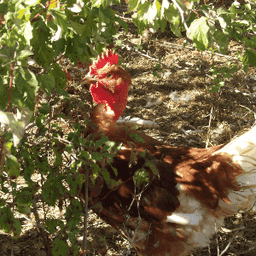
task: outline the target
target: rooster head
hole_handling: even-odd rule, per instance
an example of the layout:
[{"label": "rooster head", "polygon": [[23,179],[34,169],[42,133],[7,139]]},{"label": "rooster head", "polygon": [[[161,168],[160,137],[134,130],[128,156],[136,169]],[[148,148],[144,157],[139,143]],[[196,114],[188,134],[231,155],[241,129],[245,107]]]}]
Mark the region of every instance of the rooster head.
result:
[{"label": "rooster head", "polygon": [[89,81],[92,82],[90,89],[90,92],[92,96],[94,101],[99,104],[103,103],[106,105],[105,109],[110,108],[113,112],[113,120],[117,120],[122,114],[126,106],[129,86],[131,85],[131,78],[128,72],[127,72],[117,65],[119,59],[118,55],[114,52],[109,50],[104,52],[94,61],[90,67],[89,75],[94,79]]}]

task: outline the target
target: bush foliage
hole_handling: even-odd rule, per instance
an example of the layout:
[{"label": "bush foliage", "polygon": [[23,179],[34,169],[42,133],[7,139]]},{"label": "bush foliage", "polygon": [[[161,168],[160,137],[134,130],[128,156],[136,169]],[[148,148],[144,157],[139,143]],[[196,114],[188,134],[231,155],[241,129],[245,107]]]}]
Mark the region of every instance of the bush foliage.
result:
[{"label": "bush foliage", "polygon": [[[64,57],[74,64],[80,62],[85,63],[102,52],[106,47],[118,39],[119,30],[128,30],[127,24],[113,6],[119,5],[121,1],[101,0],[82,1],[68,0],[51,1],[41,0],[1,0],[0,5],[0,119],[1,126],[0,163],[0,178],[2,199],[0,201],[0,228],[6,232],[11,232],[15,236],[19,235],[22,227],[19,219],[14,214],[14,210],[24,215],[33,212],[48,255],[67,255],[71,244],[73,254],[77,256],[82,249],[77,240],[82,215],[86,217],[86,202],[78,197],[86,176],[78,170],[92,170],[91,182],[99,175],[102,175],[109,185],[114,187],[115,183],[104,169],[98,166],[97,162],[111,163],[114,153],[119,149],[117,145],[104,136],[95,143],[90,136],[84,138],[86,119],[82,114],[74,123],[75,118],[70,115],[74,101],[71,102],[70,95],[67,91],[67,77],[60,64],[60,59]],[[256,1],[245,1],[244,5],[236,1],[228,8],[216,7],[210,3],[206,5],[203,1],[193,0],[193,11],[186,8],[184,1],[174,0],[155,0],[151,1],[137,0],[128,0],[128,11],[140,34],[148,27],[164,32],[168,25],[176,37],[186,36],[199,51],[211,50],[225,54],[232,39],[244,46],[244,52],[237,53],[245,73],[250,65],[256,66]],[[230,66],[228,64],[220,70],[216,67],[212,67],[214,82],[211,91],[216,92],[223,86],[222,77],[229,77],[237,70],[237,66]],[[39,220],[38,207],[48,208],[46,206],[57,206],[65,212],[65,219],[61,220],[46,213],[44,220]],[[55,104],[68,106],[69,114],[65,115],[56,109]],[[76,99],[75,105],[82,108],[84,103],[82,99]],[[50,235],[53,241],[51,249],[47,241]],[[18,178],[23,178],[25,186],[20,186]],[[70,124],[63,126],[63,118]],[[28,59],[36,61],[30,66]],[[136,175],[141,179],[143,173]]]}]

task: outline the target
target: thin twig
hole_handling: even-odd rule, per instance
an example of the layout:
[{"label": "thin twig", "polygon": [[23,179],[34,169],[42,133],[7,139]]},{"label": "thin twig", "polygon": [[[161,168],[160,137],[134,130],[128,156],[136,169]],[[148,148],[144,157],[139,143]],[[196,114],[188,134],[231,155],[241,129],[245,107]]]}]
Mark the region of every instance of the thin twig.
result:
[{"label": "thin twig", "polygon": [[242,229],[244,229],[243,225],[244,223],[245,218],[246,218],[251,210],[252,210],[256,203],[256,197],[252,189],[250,189],[255,199],[254,205],[253,203],[252,205],[244,214],[245,216],[243,221],[239,226],[239,228],[235,231],[234,235],[230,238],[229,242],[225,248],[221,253],[220,255],[218,253],[218,256],[221,256],[226,252],[233,241],[238,234]]},{"label": "thin twig", "polygon": [[84,229],[83,246],[83,252],[84,250],[83,256],[86,256],[87,238],[87,230],[88,222],[87,224],[88,214],[88,191],[89,181],[88,183],[89,179],[89,171],[87,167],[85,167],[85,179],[86,177],[85,186],[85,206],[84,223]]},{"label": "thin twig", "polygon": [[[136,225],[132,238],[129,237],[128,232],[126,229],[124,222],[123,225],[126,232],[127,236],[129,239],[129,245],[127,250],[125,254],[124,252],[124,256],[125,256],[131,253],[130,252],[130,251],[133,245],[135,237],[139,227],[142,220],[140,216],[139,207],[138,210],[138,219],[139,219]],[[134,180],[134,195],[135,195],[129,207],[128,208],[128,213],[129,211],[132,206],[132,205],[134,202],[137,195],[136,194],[136,183]],[[138,206],[138,201],[137,204]]]},{"label": "thin twig", "polygon": [[58,61],[63,57],[65,57],[64,53],[63,55],[62,53],[58,58],[54,60],[52,64],[56,63]]},{"label": "thin twig", "polygon": [[150,225],[147,233],[141,237],[138,238],[140,239],[135,240],[137,232],[138,232],[140,225],[142,221],[142,219],[140,215],[140,209],[139,211],[140,202],[142,194],[146,189],[150,183],[148,183],[143,187],[142,191],[138,194],[137,195],[136,188],[136,183],[134,180],[134,195],[135,195],[128,209],[128,211],[129,211],[131,207],[135,200],[137,202],[138,220],[138,221],[135,228],[132,238],[129,237],[128,232],[126,229],[125,224],[123,224],[123,226],[128,238],[129,238],[129,246],[127,250],[124,254],[124,256],[129,254],[132,247],[134,243],[135,243],[143,239],[149,235],[150,233],[151,235],[151,223]]},{"label": "thin twig", "polygon": [[[13,193],[11,193],[13,204],[12,203],[12,207],[13,215],[15,211],[14,204],[15,206],[14,201],[13,190],[14,190],[13,186],[13,182],[12,182],[11,178],[9,178],[11,186],[12,191],[11,192]],[[13,253],[13,244],[14,246],[13,241],[13,236],[11,239],[11,256],[15,255]]]},{"label": "thin twig", "polygon": [[32,212],[33,212],[35,217],[38,230],[39,234],[43,241],[43,242],[47,255],[51,256],[50,248],[49,248],[48,244],[47,239],[44,235],[44,230],[41,225],[40,222],[39,216],[37,210],[37,208],[36,203],[34,198],[33,200],[33,205]]},{"label": "thin twig", "polygon": [[[211,109],[209,121],[208,128],[209,128],[208,131],[208,136],[210,133],[211,127],[211,123],[213,115],[213,106]],[[209,142],[210,141],[209,136],[206,141],[206,146],[204,147],[208,148]]]},{"label": "thin twig", "polygon": [[6,109],[7,113],[10,109],[11,94],[12,90],[12,83],[13,77],[14,67],[14,63],[11,63],[10,66],[11,70],[10,74],[9,89],[8,99],[7,106],[7,111]]},{"label": "thin twig", "polygon": [[217,250],[217,256],[221,256],[219,254],[219,246],[218,237],[217,230],[218,232],[216,223],[215,221],[215,232],[216,236]]},{"label": "thin twig", "polygon": [[[10,65],[11,72],[10,73],[9,87],[9,91],[8,98],[7,107],[6,111],[9,112],[10,108],[11,95],[12,89],[12,85],[13,75],[15,63],[13,61]],[[4,133],[1,141],[0,156],[0,163],[3,163],[4,161],[5,154],[4,153],[4,148],[5,138],[7,130],[6,126],[4,129]],[[14,53],[13,51],[13,55],[14,57]]]},{"label": "thin twig", "polygon": [[254,117],[256,121],[256,113],[249,108],[240,104],[238,105],[248,110],[252,113],[254,114]]},{"label": "thin twig", "polygon": [[50,1],[48,1],[47,0],[46,5],[45,7],[42,6],[43,9],[41,10],[42,11],[37,14],[32,18],[31,19],[30,21],[31,23],[37,20],[38,18],[42,13],[47,11],[49,7],[50,3]]},{"label": "thin twig", "polygon": [[210,246],[208,246],[208,250],[209,256],[211,256],[211,253]]}]

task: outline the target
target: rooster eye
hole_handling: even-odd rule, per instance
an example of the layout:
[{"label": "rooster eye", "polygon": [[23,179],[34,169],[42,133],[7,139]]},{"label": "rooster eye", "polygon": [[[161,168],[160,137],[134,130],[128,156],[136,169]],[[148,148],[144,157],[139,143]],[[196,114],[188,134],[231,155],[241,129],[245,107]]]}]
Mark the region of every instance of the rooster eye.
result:
[{"label": "rooster eye", "polygon": [[112,78],[113,74],[110,73],[106,75],[108,79],[109,78]]}]

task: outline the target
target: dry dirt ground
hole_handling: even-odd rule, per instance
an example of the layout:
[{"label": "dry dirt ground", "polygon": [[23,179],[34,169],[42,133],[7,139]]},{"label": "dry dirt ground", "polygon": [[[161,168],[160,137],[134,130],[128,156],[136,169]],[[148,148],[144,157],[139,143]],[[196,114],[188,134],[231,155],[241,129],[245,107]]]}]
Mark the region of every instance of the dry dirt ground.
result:
[{"label": "dry dirt ground", "polygon": [[[209,52],[202,53],[194,49],[189,42],[183,47],[185,39],[175,38],[170,31],[163,34],[151,35],[157,40],[152,40],[150,36],[146,38],[139,37],[132,25],[128,34],[122,32],[119,38],[122,42],[121,46],[116,47],[119,54],[123,59],[123,64],[132,77],[132,86],[129,92],[128,104],[123,116],[137,117],[156,122],[158,126],[154,128],[139,128],[150,135],[173,146],[208,147],[226,142],[247,130],[255,123],[256,103],[256,68],[250,68],[246,74],[241,70],[231,75],[231,79],[223,79],[225,85],[218,94],[209,92],[213,83],[210,68],[214,65],[220,68],[228,63],[235,64],[241,67],[237,58],[237,52],[243,52],[243,46],[235,42],[231,42],[227,55],[213,54]],[[225,226],[218,231],[208,247],[196,250],[191,256],[208,255],[245,255],[249,256],[256,255],[256,215],[252,213],[242,213],[226,218]],[[30,216],[21,217],[24,230],[21,237],[12,239],[9,234],[0,233],[0,255],[10,255],[13,247],[13,254],[25,256],[34,255],[46,255],[41,239],[37,232],[34,218]],[[89,214],[89,241],[92,234],[97,235],[87,255],[99,255],[99,251],[107,249],[107,255],[122,255],[128,244],[118,231],[112,228],[92,213]],[[73,76],[74,82],[69,86],[72,93],[80,90],[73,89],[79,85],[80,77],[74,75],[78,72],[69,67],[69,71]],[[56,216],[57,209],[51,209],[52,214]],[[105,243],[100,241],[100,237],[105,238]],[[137,255],[133,250],[130,255]],[[58,210],[59,218],[61,214]]]}]

